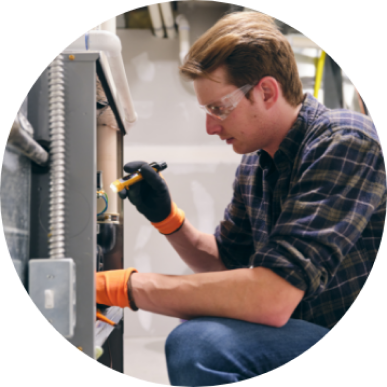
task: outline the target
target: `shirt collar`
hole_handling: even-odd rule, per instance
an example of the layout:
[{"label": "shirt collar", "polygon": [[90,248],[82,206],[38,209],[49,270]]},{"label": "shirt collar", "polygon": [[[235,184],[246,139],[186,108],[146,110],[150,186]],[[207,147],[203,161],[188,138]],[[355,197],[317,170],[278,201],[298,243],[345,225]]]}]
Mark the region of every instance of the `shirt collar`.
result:
[{"label": "shirt collar", "polygon": [[[301,144],[302,143],[307,131],[310,126],[310,122],[314,121],[317,115],[327,109],[324,105],[320,104],[317,99],[310,94],[306,93],[299,113],[295,122],[281,143],[274,157],[275,164],[286,164],[286,158],[290,164],[293,164]],[[270,167],[272,160],[265,150],[259,150],[256,152],[260,158],[260,164],[263,169]]]},{"label": "shirt collar", "polygon": [[304,99],[302,106],[295,122],[281,143],[278,150],[275,155],[276,160],[282,153],[286,156],[291,164],[293,163],[298,152],[300,146],[306,134],[310,122],[314,120],[318,112],[322,109],[327,109],[322,105],[310,94],[306,93]]}]

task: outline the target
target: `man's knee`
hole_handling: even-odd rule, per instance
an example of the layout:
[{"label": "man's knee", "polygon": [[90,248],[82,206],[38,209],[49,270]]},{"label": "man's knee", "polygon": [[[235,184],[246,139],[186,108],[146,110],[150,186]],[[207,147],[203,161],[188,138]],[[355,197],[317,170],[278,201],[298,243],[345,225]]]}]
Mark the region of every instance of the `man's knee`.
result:
[{"label": "man's knee", "polygon": [[195,358],[201,359],[202,357],[200,353],[202,347],[199,343],[197,328],[197,321],[188,321],[181,324],[170,333],[166,341],[165,347],[165,351],[169,376],[172,385],[182,385],[181,378],[191,373],[195,363]]},{"label": "man's knee", "polygon": [[166,343],[166,347],[165,347],[167,359],[189,359],[198,359],[203,360],[206,356],[211,357],[211,354],[215,352],[219,349],[217,343],[221,344],[222,340],[223,330],[221,325],[217,323],[217,318],[205,317],[203,318],[197,318],[183,323],[173,330],[168,337]]},{"label": "man's knee", "polygon": [[184,375],[191,372],[186,368],[190,366],[191,360],[189,359],[191,343],[190,342],[190,336],[187,332],[186,326],[187,322],[174,329],[167,338],[165,346],[165,350],[168,374],[171,385],[178,386],[188,385],[183,381]]},{"label": "man's knee", "polygon": [[250,378],[270,371],[282,365],[296,357],[312,346],[327,333],[328,329],[303,321],[291,320],[283,328],[276,328],[230,319],[203,317],[186,322],[177,327],[169,336],[166,343],[166,354],[169,377],[172,385],[198,386],[203,385],[220,385]]},{"label": "man's knee", "polygon": [[[185,322],[176,328],[169,336],[166,343],[166,355],[169,378],[172,385],[189,386],[211,386],[232,383],[255,376],[243,363],[240,354],[244,346],[243,341],[237,333],[244,331],[243,322],[236,320],[212,317],[202,317]],[[252,341],[249,336],[248,341]]]}]

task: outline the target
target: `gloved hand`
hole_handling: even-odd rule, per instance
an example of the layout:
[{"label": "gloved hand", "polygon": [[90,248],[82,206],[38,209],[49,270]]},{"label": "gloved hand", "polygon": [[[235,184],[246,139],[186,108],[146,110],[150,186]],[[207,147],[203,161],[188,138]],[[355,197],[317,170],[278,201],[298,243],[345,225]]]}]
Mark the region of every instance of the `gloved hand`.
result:
[{"label": "gloved hand", "polygon": [[132,204],[136,206],[137,210],[141,213],[163,234],[168,235],[178,230],[182,225],[186,216],[183,211],[177,208],[176,204],[172,202],[167,185],[162,176],[158,173],[147,163],[143,161],[135,161],[126,164],[124,167],[125,172],[130,173],[139,171],[143,177],[143,180],[119,192],[120,197],[123,199],[127,197]]},{"label": "gloved hand", "polygon": [[128,197],[129,200],[137,209],[141,213],[150,221],[156,223],[164,220],[169,216],[171,209],[171,198],[166,184],[163,178],[147,163],[143,161],[134,161],[125,164],[124,171],[130,174],[139,171],[144,178],[145,179],[121,191],[119,194],[121,198]]},{"label": "gloved hand", "polygon": [[132,273],[136,273],[138,271],[132,267],[127,269],[96,272],[96,303],[111,306],[117,306],[122,308],[129,307],[136,311],[136,307],[132,305],[129,299],[130,293],[128,296],[128,281]]}]

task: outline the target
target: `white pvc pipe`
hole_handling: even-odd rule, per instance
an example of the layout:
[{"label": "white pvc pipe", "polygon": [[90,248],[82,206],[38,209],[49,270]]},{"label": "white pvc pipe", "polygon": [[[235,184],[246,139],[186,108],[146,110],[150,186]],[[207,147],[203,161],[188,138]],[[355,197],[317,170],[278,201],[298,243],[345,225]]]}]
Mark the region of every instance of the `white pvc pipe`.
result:
[{"label": "white pvc pipe", "polygon": [[[99,27],[94,29],[98,30],[103,30],[108,31],[114,34],[116,34],[116,17],[109,19],[104,22],[98,26]],[[106,56],[103,52],[100,57],[100,62],[105,71],[105,76],[109,79],[107,80],[112,80],[113,78],[109,64],[109,63]],[[110,82],[111,91],[115,98],[116,98],[117,94],[116,88],[114,82]],[[116,130],[119,130],[119,127],[115,127]],[[120,107],[117,108],[120,110]],[[120,113],[122,113],[121,110]]]},{"label": "white pvc pipe", "polygon": [[154,32],[156,37],[160,38],[164,38],[164,34],[163,23],[161,17],[159,6],[158,4],[148,5],[148,9],[150,16]]},{"label": "white pvc pipe", "polygon": [[115,17],[108,20],[101,24],[100,29],[103,30],[109,31],[115,34],[116,34],[116,17]]},{"label": "white pvc pipe", "polygon": [[133,125],[137,118],[137,115],[134,109],[132,98],[127,80],[121,52],[122,52],[122,46],[119,37],[111,32],[102,30],[92,30],[79,38],[67,47],[65,51],[74,52],[83,52],[88,50],[93,51],[102,51],[106,55],[117,92],[116,96],[123,109],[124,117],[123,117],[125,128],[128,129]]},{"label": "white pvc pipe", "polygon": [[[118,208],[117,201],[118,197],[117,193],[112,191],[109,185],[118,178],[117,177],[121,175],[122,171],[117,171],[117,131],[113,130],[108,126],[104,125],[97,125],[97,170],[102,171],[102,178],[103,190],[107,193],[109,200],[107,214],[118,214]],[[97,213],[101,212],[104,208],[104,204],[102,200],[98,200],[97,207]]]},{"label": "white pvc pipe", "polygon": [[[118,214],[118,207],[117,205],[118,195],[110,189],[111,182],[115,180],[121,171],[117,172],[117,131],[106,125],[97,125],[97,170],[102,172],[102,183],[103,189],[109,197],[108,208],[105,214]],[[112,18],[101,24],[100,29],[116,34],[116,19]],[[105,207],[104,201],[100,199],[101,200],[97,200],[97,214],[103,211]],[[112,70],[109,64],[106,67],[107,76],[113,77]],[[101,63],[106,63],[107,59],[106,55],[101,56]],[[117,94],[115,88],[112,88],[112,92],[115,96]]]},{"label": "white pvc pipe", "polygon": [[167,35],[169,39],[173,39],[176,37],[176,33],[174,19],[172,11],[171,3],[170,2],[166,2],[164,3],[160,3],[164,24],[166,29]]},{"label": "white pvc pipe", "polygon": [[180,63],[183,64],[190,48],[190,26],[186,18],[183,14],[181,14],[176,17],[176,24],[178,25],[179,37],[179,44],[180,50],[179,55],[180,59]]}]

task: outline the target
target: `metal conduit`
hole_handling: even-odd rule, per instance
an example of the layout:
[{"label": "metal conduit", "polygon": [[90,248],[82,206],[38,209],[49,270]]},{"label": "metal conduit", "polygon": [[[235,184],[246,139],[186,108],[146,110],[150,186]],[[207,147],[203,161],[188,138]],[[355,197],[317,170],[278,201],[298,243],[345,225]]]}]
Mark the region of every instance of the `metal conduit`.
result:
[{"label": "metal conduit", "polygon": [[49,240],[49,257],[53,259],[65,258],[65,104],[64,81],[64,73],[63,60],[60,54],[51,64],[49,68],[49,123],[50,141],[50,189],[49,212],[49,225],[50,229]]}]

